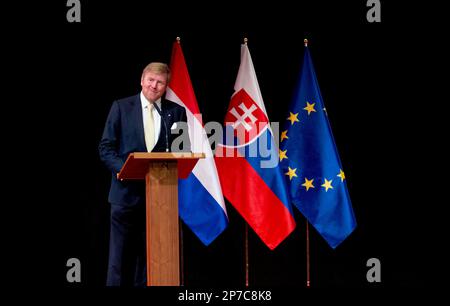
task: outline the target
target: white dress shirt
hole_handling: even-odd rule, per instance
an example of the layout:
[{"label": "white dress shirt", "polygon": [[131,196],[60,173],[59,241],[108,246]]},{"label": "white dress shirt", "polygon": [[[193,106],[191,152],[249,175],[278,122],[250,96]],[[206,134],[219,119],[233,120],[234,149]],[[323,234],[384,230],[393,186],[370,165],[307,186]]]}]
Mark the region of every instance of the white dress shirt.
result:
[{"label": "white dress shirt", "polygon": [[[147,123],[149,120],[149,115],[153,116],[154,126],[154,136],[155,142],[151,149],[147,147],[148,152],[152,152],[151,151],[154,147],[158,141],[160,133],[161,127],[161,118],[159,114],[155,108],[151,108],[152,110],[150,115],[150,102],[145,98],[145,97],[141,91],[140,96],[140,97],[142,108],[143,121],[144,129],[144,134],[146,130]],[[156,101],[153,103],[158,103],[157,104],[161,110],[161,98]]]}]

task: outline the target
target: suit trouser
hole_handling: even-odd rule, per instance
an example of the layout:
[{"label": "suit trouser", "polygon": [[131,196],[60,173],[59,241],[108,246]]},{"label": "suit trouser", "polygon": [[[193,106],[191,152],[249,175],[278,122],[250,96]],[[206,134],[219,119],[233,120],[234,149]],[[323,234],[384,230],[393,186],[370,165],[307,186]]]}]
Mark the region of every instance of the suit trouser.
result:
[{"label": "suit trouser", "polygon": [[110,239],[109,258],[107,278],[107,286],[146,286],[146,247],[145,230],[146,226],[145,219],[145,203],[138,203],[137,205],[129,206],[115,204],[111,204],[111,220]]}]

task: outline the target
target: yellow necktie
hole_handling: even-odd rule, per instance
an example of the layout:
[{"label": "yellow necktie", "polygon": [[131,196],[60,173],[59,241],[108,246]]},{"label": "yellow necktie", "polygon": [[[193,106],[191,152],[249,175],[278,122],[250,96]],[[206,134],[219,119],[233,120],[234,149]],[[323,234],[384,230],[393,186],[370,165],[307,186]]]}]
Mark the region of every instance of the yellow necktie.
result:
[{"label": "yellow necktie", "polygon": [[153,108],[154,107],[152,103],[151,102],[147,109],[148,113],[148,119],[144,129],[146,146],[148,152],[151,152],[155,144],[155,139],[154,135],[155,133],[154,129]]}]

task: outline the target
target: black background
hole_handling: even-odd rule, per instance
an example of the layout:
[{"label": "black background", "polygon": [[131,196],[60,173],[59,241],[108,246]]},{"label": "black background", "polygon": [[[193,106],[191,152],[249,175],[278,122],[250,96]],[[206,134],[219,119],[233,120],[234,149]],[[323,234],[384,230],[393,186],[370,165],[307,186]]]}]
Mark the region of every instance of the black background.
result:
[{"label": "black background", "polygon": [[[106,276],[109,229],[109,206],[107,199],[110,175],[99,159],[97,149],[107,114],[113,100],[139,93],[141,70],[150,61],[169,62],[173,40],[179,35],[197,99],[205,121],[222,121],[232,93],[240,59],[240,45],[246,36],[270,121],[284,122],[303,57],[303,39],[307,37],[320,86],[344,169],[358,225],[356,229],[336,250],[332,250],[311,226],[311,281],[314,288],[428,287],[441,285],[434,276],[442,251],[437,237],[443,224],[437,221],[446,201],[437,195],[445,186],[438,173],[444,171],[438,161],[446,140],[438,135],[444,128],[439,118],[444,105],[437,92],[444,80],[436,77],[436,71],[444,71],[443,62],[435,62],[440,50],[442,19],[436,16],[440,8],[381,2],[381,23],[368,23],[366,1],[331,2],[321,1],[278,1],[268,4],[256,2],[149,2],[145,4],[131,2],[81,1],[81,23],[68,23],[66,1],[51,4],[38,3],[19,5],[13,9],[16,17],[5,27],[5,66],[14,68],[7,72],[12,98],[8,98],[19,115],[8,127],[14,131],[5,152],[20,158],[16,161],[5,160],[11,179],[5,192],[12,195],[11,212],[5,212],[4,218],[9,230],[6,252],[10,256],[6,266],[12,270],[11,283],[20,283],[28,277],[33,286],[80,287],[103,287]],[[244,222],[228,202],[229,228],[207,248],[184,226],[184,274],[186,286],[237,288],[244,286]],[[250,229],[250,285],[270,288],[287,287],[305,288],[305,219],[296,211],[297,229],[279,247],[271,252]],[[80,259],[82,266],[82,284],[71,284],[66,281],[66,260],[72,257]],[[366,261],[373,256],[381,261],[381,284],[368,283]]]}]

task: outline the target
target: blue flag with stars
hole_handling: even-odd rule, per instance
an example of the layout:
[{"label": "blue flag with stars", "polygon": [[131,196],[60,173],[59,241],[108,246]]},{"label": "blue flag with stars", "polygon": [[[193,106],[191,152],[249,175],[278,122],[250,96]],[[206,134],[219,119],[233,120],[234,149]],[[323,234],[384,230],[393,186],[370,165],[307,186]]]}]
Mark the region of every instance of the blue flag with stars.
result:
[{"label": "blue flag with stars", "polygon": [[346,184],[345,176],[331,130],[314,70],[313,64],[307,47],[305,47],[304,59],[300,78],[291,103],[288,120],[280,138],[280,162],[290,190],[291,201],[315,228],[334,250],[356,227],[356,222]]}]

